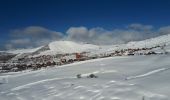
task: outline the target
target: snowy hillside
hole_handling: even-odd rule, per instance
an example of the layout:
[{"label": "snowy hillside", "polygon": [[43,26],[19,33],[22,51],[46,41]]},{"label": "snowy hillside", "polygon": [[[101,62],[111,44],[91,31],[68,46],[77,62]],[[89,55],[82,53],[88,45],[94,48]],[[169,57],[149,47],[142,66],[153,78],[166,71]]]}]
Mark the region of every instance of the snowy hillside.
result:
[{"label": "snowy hillside", "polygon": [[169,52],[170,50],[170,34],[166,35],[165,35],[149,39],[141,41],[136,41],[130,42],[126,44],[109,45],[97,45],[89,44],[77,43],[70,41],[56,41],[49,44],[50,50],[46,52],[44,52],[41,54],[45,53],[44,54],[51,51],[51,52],[60,53],[67,53],[84,52],[84,51],[89,52],[87,51],[98,53],[103,52],[107,52],[115,50],[125,49],[130,48],[147,48],[156,46],[160,45],[158,46],[166,45],[165,49],[166,48]]},{"label": "snowy hillside", "polygon": [[77,43],[70,41],[54,41],[56,42],[52,42],[48,45],[50,49],[50,50],[40,53],[43,54],[50,55],[55,54],[59,54],[70,53],[85,52],[92,51],[100,48],[98,47],[100,46],[90,44],[78,43]]},{"label": "snowy hillside", "polygon": [[167,44],[165,45],[170,45],[170,34],[166,34],[168,35],[164,35],[157,37],[145,40],[142,41],[130,42],[127,44],[127,47],[132,47],[136,48],[141,47],[152,47],[156,45],[162,45]]},{"label": "snowy hillside", "polygon": [[[166,55],[139,56],[112,57],[92,60],[84,61],[58,67],[49,68],[47,69],[43,69],[35,71],[27,72],[7,73],[1,74],[1,79],[4,78],[6,83],[0,85],[0,100],[169,100],[170,98],[170,82],[169,78],[170,72],[170,54]],[[90,74],[92,73],[98,76],[98,78],[86,78],[86,76]],[[77,74],[82,74],[82,78],[78,79],[76,77]]]}]

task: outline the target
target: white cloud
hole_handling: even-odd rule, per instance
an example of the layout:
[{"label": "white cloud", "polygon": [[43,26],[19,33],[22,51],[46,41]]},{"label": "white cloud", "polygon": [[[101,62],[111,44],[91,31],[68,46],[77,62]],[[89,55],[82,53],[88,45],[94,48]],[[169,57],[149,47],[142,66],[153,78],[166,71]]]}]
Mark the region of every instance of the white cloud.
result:
[{"label": "white cloud", "polygon": [[89,32],[87,28],[85,27],[73,27],[69,28],[66,32],[68,34],[67,38],[73,40],[83,41],[87,39],[89,36]]},{"label": "white cloud", "polygon": [[112,37],[109,36],[111,35],[109,31],[107,31],[102,28],[96,28],[88,29],[85,27],[72,27],[68,29],[66,33],[67,33],[67,39],[69,40],[76,41],[87,42],[91,43],[100,44],[98,43],[104,44],[108,42],[112,42],[109,40],[113,40]]},{"label": "white cloud", "polygon": [[31,26],[21,29],[19,29],[11,30],[10,33],[12,39],[8,41],[5,47],[5,48],[9,49],[10,47],[13,48],[21,48],[34,47],[48,44],[49,42],[62,39],[63,37],[63,33],[54,31],[52,30],[47,29],[43,27],[37,26]]},{"label": "white cloud", "polygon": [[[95,44],[110,44],[125,43],[131,41],[135,41],[144,39],[149,38],[154,35],[152,29],[153,27],[150,25],[146,25],[136,24],[132,24],[132,25],[128,25],[132,28],[124,29],[114,29],[109,31],[99,27],[90,29],[88,29],[85,27],[72,27],[68,29],[66,33],[67,33],[68,36],[67,37],[68,40],[79,41],[87,42]],[[134,27],[136,29],[133,29]],[[133,26],[133,28],[132,27]]]}]

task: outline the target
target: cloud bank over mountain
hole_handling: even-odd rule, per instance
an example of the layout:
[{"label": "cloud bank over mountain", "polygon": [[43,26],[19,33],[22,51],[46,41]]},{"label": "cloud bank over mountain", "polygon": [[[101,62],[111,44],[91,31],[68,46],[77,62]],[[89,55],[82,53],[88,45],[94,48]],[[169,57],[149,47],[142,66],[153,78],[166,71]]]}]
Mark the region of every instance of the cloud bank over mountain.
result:
[{"label": "cloud bank over mountain", "polygon": [[48,44],[50,42],[60,40],[69,40],[79,42],[85,42],[95,44],[105,45],[116,44],[126,43],[130,41],[137,41],[146,39],[154,37],[161,35],[170,34],[170,26],[162,27],[155,29],[154,26],[150,25],[135,24],[131,24],[126,27],[117,29],[108,30],[101,27],[97,27],[88,29],[88,28],[83,26],[79,27],[71,27],[64,33],[58,32],[54,30],[52,30],[39,26],[31,26],[20,29],[15,29],[10,31],[10,40],[7,40],[6,44],[4,46],[5,49],[26,48],[27,48],[39,46]]}]

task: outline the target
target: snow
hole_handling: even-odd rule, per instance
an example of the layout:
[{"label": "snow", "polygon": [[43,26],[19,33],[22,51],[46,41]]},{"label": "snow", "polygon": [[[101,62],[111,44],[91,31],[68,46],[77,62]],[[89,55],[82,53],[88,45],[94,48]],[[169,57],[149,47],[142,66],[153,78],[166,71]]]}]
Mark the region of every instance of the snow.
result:
[{"label": "snow", "polygon": [[86,52],[90,50],[94,50],[100,48],[98,46],[90,44],[78,43],[77,43],[70,41],[56,41],[49,44],[50,51],[46,51],[45,53],[48,53],[46,52],[51,53],[49,52],[55,53],[53,52],[62,54],[65,53],[73,53],[82,52],[86,51]]},{"label": "snow", "polygon": [[132,79],[144,77],[154,74],[159,72],[168,70],[170,68],[162,68],[158,69],[148,72],[144,74],[135,76],[131,76],[126,78],[127,80]]},{"label": "snow", "polygon": [[[142,100],[143,97],[146,100],[169,100],[170,96],[170,86],[169,82],[170,82],[169,78],[170,70],[169,71],[170,65],[170,54],[167,55],[163,55],[141,56],[133,56],[111,57],[91,60],[74,63],[58,67],[58,66],[51,68],[34,71],[11,73],[0,74],[2,78],[3,77],[8,77],[8,83],[0,84],[0,100]],[[98,78],[90,79],[92,78],[86,78],[86,76],[92,73],[98,76]],[[82,74],[82,78],[78,79],[76,77],[77,74]]]},{"label": "snow", "polygon": [[0,76],[0,84],[8,83],[8,76]]},{"label": "snow", "polygon": [[170,34],[166,34],[168,35],[164,35],[157,37],[153,38],[144,40],[142,41],[135,41],[137,42],[133,41],[134,42],[130,42],[125,46],[133,48],[146,47],[152,47],[158,45],[163,46],[161,45],[167,44],[165,45],[170,45]]}]

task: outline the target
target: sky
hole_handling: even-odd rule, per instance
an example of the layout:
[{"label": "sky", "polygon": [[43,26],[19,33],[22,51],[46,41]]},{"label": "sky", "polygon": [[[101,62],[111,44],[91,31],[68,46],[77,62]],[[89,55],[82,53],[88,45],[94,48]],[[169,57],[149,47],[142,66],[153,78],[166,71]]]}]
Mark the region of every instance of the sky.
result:
[{"label": "sky", "polygon": [[170,19],[170,0],[1,0],[0,3],[0,50],[14,49],[21,48],[30,48],[48,44],[49,42],[59,40],[67,40],[76,41],[89,42],[95,44],[110,44],[125,43],[130,41],[134,41],[141,40],[165,34],[169,34],[170,30]]}]

